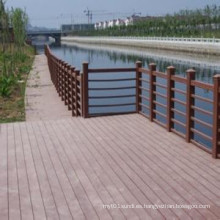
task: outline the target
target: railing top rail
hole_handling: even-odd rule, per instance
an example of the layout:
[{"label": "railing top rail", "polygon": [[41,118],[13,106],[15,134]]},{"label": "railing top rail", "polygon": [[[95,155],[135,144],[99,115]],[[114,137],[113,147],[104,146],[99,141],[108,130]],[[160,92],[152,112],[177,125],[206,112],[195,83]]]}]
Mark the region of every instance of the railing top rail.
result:
[{"label": "railing top rail", "polygon": [[110,72],[108,73],[112,72],[110,73],[121,72],[131,72],[136,71],[136,68],[106,68],[104,69],[88,69],[88,72],[91,73],[105,73]]},{"label": "railing top rail", "polygon": [[[213,84],[211,84],[195,80],[192,80],[191,85],[197,87],[204,89],[211,90],[212,92],[214,88]],[[187,79],[181,76],[176,75],[172,75],[171,78],[171,80],[175,81],[180,83],[187,84]],[[163,72],[155,71],[154,71],[151,73],[155,76],[162,78],[167,79],[167,74]],[[150,74],[150,70],[148,69],[143,68],[139,68],[138,71],[142,73]]]}]

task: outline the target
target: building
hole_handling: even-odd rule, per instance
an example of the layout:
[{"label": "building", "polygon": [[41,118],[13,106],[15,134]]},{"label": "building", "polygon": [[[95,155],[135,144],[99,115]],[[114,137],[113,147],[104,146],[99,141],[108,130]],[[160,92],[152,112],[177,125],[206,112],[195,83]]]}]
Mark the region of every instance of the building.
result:
[{"label": "building", "polygon": [[104,21],[103,24],[103,29],[109,28],[108,27],[108,21]]},{"label": "building", "polygon": [[117,18],[119,19],[116,19],[115,26],[120,26],[125,25],[125,21],[121,19]]},{"label": "building", "polygon": [[112,21],[111,19],[108,23],[108,27],[112,27],[116,26],[116,20],[114,18]]},{"label": "building", "polygon": [[81,31],[93,30],[95,29],[95,25],[93,24],[63,24],[61,27],[61,31],[66,33],[66,32]]}]

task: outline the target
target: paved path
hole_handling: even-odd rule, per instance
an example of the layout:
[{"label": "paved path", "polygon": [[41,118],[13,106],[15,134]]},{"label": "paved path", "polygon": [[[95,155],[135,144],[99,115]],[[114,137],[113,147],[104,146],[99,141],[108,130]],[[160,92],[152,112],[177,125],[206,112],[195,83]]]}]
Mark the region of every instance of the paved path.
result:
[{"label": "paved path", "polygon": [[47,120],[53,120],[67,118],[71,117],[71,112],[67,110],[67,107],[63,103],[59,97],[56,91],[54,86],[51,81],[49,71],[47,64],[47,60],[45,55],[37,55],[34,60],[33,69],[30,74],[27,84],[25,101],[26,103],[26,121]]}]

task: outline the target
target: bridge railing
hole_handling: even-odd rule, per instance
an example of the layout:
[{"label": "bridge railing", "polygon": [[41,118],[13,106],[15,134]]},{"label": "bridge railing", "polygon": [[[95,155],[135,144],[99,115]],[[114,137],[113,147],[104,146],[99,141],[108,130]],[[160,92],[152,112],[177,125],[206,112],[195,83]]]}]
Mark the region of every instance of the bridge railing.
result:
[{"label": "bridge railing", "polygon": [[47,46],[45,46],[45,55],[47,56],[49,69],[50,73],[51,79],[62,101],[68,106],[68,110],[72,110],[72,116],[81,116],[82,114],[82,110],[81,112],[82,106],[82,76],[80,75],[80,71],[75,69],[76,68],[72,66],[58,58],[54,55],[51,52],[50,48]]},{"label": "bridge railing", "polygon": [[[204,150],[212,154],[213,158],[217,158],[220,153],[220,75],[214,75],[214,84],[208,84],[195,80],[195,71],[192,69],[188,69],[186,78],[175,75],[175,67],[168,67],[166,73],[160,72],[156,70],[156,64],[150,64],[148,69],[143,68],[141,62],[137,62],[135,68],[90,69],[88,63],[83,63],[82,70],[82,74],[73,67],[62,61],[53,55],[47,46],[44,51],[47,56],[52,80],[59,94],[69,108],[73,112],[73,116],[82,116],[85,118],[97,116],[117,114],[138,113],[165,128],[169,132],[173,132],[186,140],[186,142],[190,142]],[[212,98],[204,97],[196,92],[199,89],[205,90],[212,93]],[[96,113],[92,112],[92,108],[96,108]],[[92,103],[92,100],[98,100],[98,102]],[[129,108],[125,112],[124,108],[125,106]],[[123,94],[118,92],[123,90]],[[116,108],[115,110],[105,110]],[[99,93],[94,94],[94,91]],[[205,120],[209,117],[210,120]]]}]

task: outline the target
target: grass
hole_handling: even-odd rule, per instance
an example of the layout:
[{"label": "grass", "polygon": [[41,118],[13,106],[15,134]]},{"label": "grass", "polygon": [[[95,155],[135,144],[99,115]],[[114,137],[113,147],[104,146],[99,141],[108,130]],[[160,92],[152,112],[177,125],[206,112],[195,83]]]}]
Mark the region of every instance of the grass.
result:
[{"label": "grass", "polygon": [[[6,77],[10,76],[14,79],[12,84],[9,89],[10,91],[6,96],[0,95],[0,123],[4,123],[21,121],[25,121],[25,91],[27,79],[32,66],[33,61],[34,57],[34,49],[29,46],[25,46],[22,49],[22,53],[19,55],[15,53],[15,49],[13,47],[9,49],[4,53],[0,52],[0,76],[2,76],[4,71],[4,66],[7,66],[7,72]],[[0,51],[2,51],[1,49],[0,47]],[[0,87],[2,87],[1,83]]]}]

